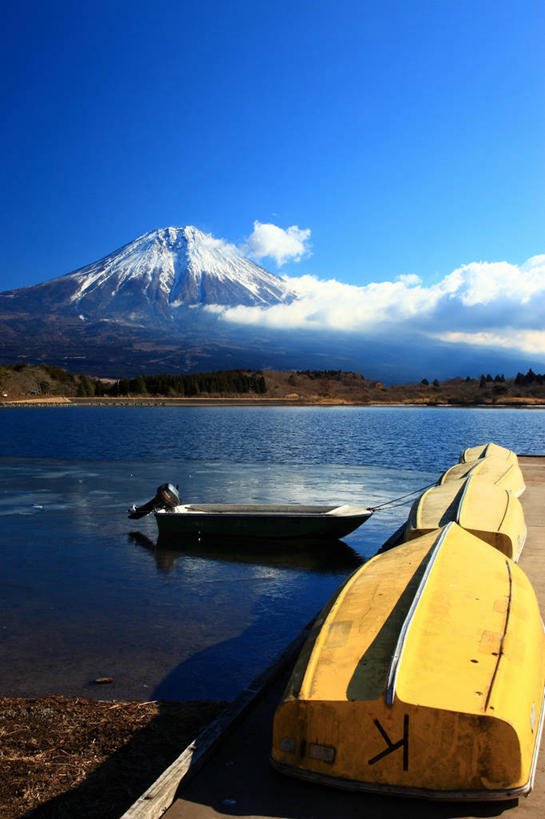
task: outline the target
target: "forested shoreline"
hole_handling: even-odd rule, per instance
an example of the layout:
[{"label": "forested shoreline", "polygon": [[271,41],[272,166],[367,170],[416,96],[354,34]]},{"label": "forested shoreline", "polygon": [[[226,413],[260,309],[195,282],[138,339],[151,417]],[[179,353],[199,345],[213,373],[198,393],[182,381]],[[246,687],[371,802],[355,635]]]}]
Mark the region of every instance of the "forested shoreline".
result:
[{"label": "forested shoreline", "polygon": [[142,399],[149,402],[166,399],[198,399],[274,401],[313,403],[378,404],[451,404],[472,405],[507,404],[512,405],[545,403],[545,374],[536,373],[531,368],[507,379],[504,374],[481,374],[477,377],[465,376],[442,380],[423,378],[417,383],[387,385],[358,373],[335,370],[253,371],[238,369],[198,373],[177,373],[141,374],[131,378],[109,379],[93,378],[85,374],[76,374],[55,365],[16,364],[0,367],[0,401],[5,404],[11,401],[50,402],[57,399],[82,400]]}]

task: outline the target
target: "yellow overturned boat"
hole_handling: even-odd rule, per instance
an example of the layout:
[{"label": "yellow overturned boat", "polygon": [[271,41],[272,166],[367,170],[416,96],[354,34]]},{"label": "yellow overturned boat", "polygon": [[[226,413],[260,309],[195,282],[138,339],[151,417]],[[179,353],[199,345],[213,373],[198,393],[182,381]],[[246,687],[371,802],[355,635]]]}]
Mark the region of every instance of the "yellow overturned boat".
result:
[{"label": "yellow overturned boat", "polygon": [[518,462],[496,457],[492,455],[478,458],[456,464],[444,472],[438,482],[441,485],[451,481],[463,480],[470,476],[477,476],[508,490],[518,497],[524,492],[525,488],[524,480]]},{"label": "yellow overturned boat", "polygon": [[515,563],[453,522],[370,560],[341,587],[320,616],[299,658],[274,720],[272,763],[278,770],[298,777],[345,788],[435,799],[503,800],[528,793],[532,788],[543,719],[543,695],[545,680],[545,636],[535,594],[525,574]]},{"label": "yellow overturned boat", "polygon": [[405,540],[409,540],[453,522],[485,541],[513,560],[517,561],[524,545],[527,531],[522,506],[514,494],[483,478],[471,474],[463,481],[448,481],[444,484],[430,488],[417,499],[410,510],[405,531]]},{"label": "yellow overturned boat", "polygon": [[459,459],[459,463],[465,463],[486,457],[494,457],[512,464],[518,465],[518,459],[515,452],[507,448],[498,445],[490,441],[489,443],[468,448],[463,451]]}]

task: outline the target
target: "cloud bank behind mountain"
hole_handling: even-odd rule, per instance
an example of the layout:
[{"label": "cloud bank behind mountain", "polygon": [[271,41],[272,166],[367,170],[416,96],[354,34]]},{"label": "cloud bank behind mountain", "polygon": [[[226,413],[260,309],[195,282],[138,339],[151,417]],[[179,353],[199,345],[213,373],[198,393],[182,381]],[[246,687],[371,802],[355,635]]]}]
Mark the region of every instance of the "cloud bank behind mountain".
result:
[{"label": "cloud bank behind mountain", "polygon": [[274,329],[347,331],[365,337],[428,340],[458,345],[516,350],[534,356],[545,356],[545,254],[532,257],[520,265],[503,262],[474,262],[463,265],[431,285],[425,285],[417,275],[405,275],[391,281],[374,282],[361,286],[345,284],[335,278],[321,280],[309,274],[298,277],[283,277],[296,296],[294,302],[266,307],[241,305],[225,308],[211,305],[207,309],[220,314],[225,321]]}]

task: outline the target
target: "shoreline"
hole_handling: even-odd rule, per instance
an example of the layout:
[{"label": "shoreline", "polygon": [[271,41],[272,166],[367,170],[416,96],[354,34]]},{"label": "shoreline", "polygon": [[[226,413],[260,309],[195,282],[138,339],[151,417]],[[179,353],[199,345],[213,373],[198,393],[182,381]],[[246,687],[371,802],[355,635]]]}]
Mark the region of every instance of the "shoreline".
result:
[{"label": "shoreline", "polygon": [[291,407],[295,406],[308,407],[403,407],[411,408],[420,407],[479,409],[545,409],[545,401],[537,398],[533,401],[526,399],[512,401],[475,403],[471,402],[411,401],[404,402],[396,401],[352,401],[334,398],[315,400],[302,398],[292,399],[288,398],[246,397],[200,397],[196,398],[178,397],[91,397],[87,398],[59,396],[60,397],[26,398],[0,401],[0,409],[13,408],[31,408],[99,406],[122,407],[192,406],[197,407],[214,406]]}]

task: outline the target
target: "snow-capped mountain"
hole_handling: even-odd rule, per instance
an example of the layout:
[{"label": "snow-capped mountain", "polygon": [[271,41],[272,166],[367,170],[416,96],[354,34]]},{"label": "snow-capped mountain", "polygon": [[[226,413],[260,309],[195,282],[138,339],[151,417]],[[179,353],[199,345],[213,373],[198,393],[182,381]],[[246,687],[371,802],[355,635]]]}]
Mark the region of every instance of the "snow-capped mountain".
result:
[{"label": "snow-capped mountain", "polygon": [[60,277],[35,286],[0,294],[0,309],[29,309],[35,304],[63,315],[77,315],[85,319],[113,318],[117,320],[142,323],[175,317],[178,308],[211,305],[269,305],[289,300],[293,297],[283,279],[265,270],[242,255],[234,246],[204,233],[192,226],[159,229],[143,235],[100,260]]},{"label": "snow-capped mountain", "polygon": [[141,236],[100,260],[72,272],[34,286],[0,293],[0,362],[30,361],[56,364],[76,372],[117,377],[143,372],[207,370],[234,367],[248,368],[313,366],[314,358],[307,341],[299,342],[289,334],[238,326],[221,319],[221,311],[206,309],[211,305],[272,305],[295,299],[284,279],[267,271],[243,256],[234,246],[188,226],[158,229]]}]

